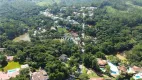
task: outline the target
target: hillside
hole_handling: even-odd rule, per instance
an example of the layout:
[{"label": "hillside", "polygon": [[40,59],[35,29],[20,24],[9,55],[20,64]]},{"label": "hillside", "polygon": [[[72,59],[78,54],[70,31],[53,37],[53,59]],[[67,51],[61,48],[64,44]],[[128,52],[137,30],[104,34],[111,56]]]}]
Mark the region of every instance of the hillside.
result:
[{"label": "hillside", "polygon": [[[15,70],[20,73],[10,79],[11,80],[30,80],[30,78],[44,77],[45,79],[49,78],[49,80],[76,80],[74,79],[83,80],[90,80],[95,78],[99,78],[115,80],[132,80],[137,78],[141,78],[142,64],[142,6],[142,0],[0,0],[0,71],[0,79],[3,78],[1,75],[8,75],[9,69],[12,75]],[[12,68],[18,68],[23,65],[29,68],[16,70]],[[33,74],[29,76],[29,70]],[[12,63],[16,64],[18,65],[8,65]],[[35,76],[40,75],[41,76]]]}]

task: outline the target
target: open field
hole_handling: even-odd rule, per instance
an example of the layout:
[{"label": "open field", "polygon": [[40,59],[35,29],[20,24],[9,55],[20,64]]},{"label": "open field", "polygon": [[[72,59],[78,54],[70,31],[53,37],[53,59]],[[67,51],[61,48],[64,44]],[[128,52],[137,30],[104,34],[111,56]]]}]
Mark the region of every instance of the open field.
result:
[{"label": "open field", "polygon": [[17,42],[24,40],[22,41],[31,41],[28,33],[26,33],[22,35],[18,37],[17,37],[12,41]]}]

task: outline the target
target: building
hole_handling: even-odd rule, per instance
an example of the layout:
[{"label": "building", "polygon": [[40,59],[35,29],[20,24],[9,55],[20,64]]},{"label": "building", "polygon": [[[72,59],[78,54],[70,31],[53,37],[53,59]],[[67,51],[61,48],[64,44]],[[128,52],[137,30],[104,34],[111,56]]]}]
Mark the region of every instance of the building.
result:
[{"label": "building", "polygon": [[97,58],[97,61],[99,66],[104,68],[105,66],[106,64],[107,66],[107,61],[100,58]]},{"label": "building", "polygon": [[6,56],[8,62],[9,61],[13,61],[14,57],[15,56]]},{"label": "building", "polygon": [[50,31],[51,30],[55,30],[56,32],[56,28],[55,27],[51,27]]},{"label": "building", "polygon": [[21,65],[21,67],[22,69],[27,68],[29,68],[29,65],[27,64],[23,65]]},{"label": "building", "polygon": [[9,80],[10,79],[10,75],[9,77],[6,73],[3,72],[0,72],[0,80]]},{"label": "building", "polygon": [[61,61],[66,62],[68,59],[67,55],[63,54],[59,57],[59,61],[60,59]]},{"label": "building", "polygon": [[131,67],[130,66],[127,72],[130,73],[141,73],[142,72],[142,68],[135,66]]},{"label": "building", "polygon": [[0,52],[3,52],[5,49],[6,48],[0,48]]},{"label": "building", "polygon": [[45,70],[40,70],[37,72],[32,73],[32,79],[30,80],[49,80],[49,76],[47,74]]}]

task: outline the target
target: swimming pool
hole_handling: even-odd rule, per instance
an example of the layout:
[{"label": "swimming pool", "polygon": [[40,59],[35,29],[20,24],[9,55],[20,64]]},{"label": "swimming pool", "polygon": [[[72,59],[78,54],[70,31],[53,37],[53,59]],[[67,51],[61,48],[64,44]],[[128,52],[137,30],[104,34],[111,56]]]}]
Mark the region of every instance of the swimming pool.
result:
[{"label": "swimming pool", "polygon": [[19,71],[19,68],[15,68],[17,69],[8,70],[7,74],[8,73],[9,74]]},{"label": "swimming pool", "polygon": [[139,73],[133,76],[135,80],[136,79],[142,79],[142,73]]}]

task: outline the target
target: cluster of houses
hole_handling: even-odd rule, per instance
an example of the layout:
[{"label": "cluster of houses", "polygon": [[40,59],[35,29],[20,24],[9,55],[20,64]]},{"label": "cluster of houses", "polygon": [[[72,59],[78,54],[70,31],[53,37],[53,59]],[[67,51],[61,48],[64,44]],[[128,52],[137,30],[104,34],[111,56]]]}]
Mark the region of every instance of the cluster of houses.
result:
[{"label": "cluster of houses", "polygon": [[142,67],[133,66],[128,68],[123,65],[121,66],[117,66],[112,63],[109,61],[98,58],[97,61],[98,59],[98,63],[100,67],[100,68],[104,73],[106,71],[105,68],[106,65],[110,66],[110,72],[113,77],[116,77],[122,73],[127,73],[134,74],[133,77],[135,80],[140,79],[142,79]]},{"label": "cluster of houses", "polygon": [[[133,66],[128,68],[124,66],[117,66],[110,62],[111,61],[100,59],[102,58],[97,58],[97,61],[101,71],[104,72],[106,72],[106,67],[104,66],[108,65],[110,68],[110,73],[113,77],[117,77],[118,76],[122,73],[127,73],[134,74],[133,77],[135,80],[140,79],[142,79],[142,68],[141,67]],[[63,61],[61,62],[65,62],[70,59],[66,56],[68,55],[62,54],[59,58],[59,60]],[[82,73],[83,65],[79,65],[79,69],[78,72],[81,73]],[[106,80],[103,78],[90,78],[90,80]],[[110,80],[112,79],[107,79]]]},{"label": "cluster of houses", "polygon": [[63,37],[62,39],[65,40],[73,41],[75,44],[79,44],[80,42],[80,38],[78,34],[79,33],[72,32],[70,33],[66,33]]}]

